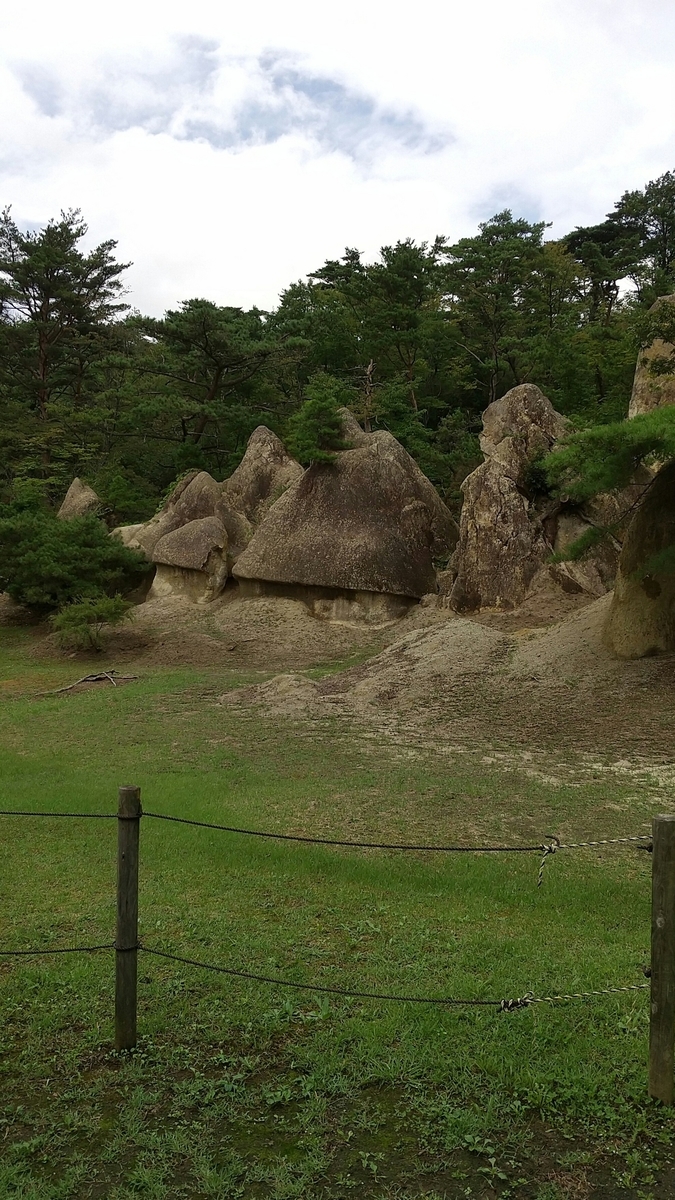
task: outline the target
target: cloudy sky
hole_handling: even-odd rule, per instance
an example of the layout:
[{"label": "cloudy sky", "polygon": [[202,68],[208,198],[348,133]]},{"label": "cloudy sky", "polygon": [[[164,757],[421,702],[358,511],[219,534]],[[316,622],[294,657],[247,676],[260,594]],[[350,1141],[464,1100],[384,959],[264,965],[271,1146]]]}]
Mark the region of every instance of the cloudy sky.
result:
[{"label": "cloudy sky", "polygon": [[134,261],[128,275],[129,301],[156,316],[186,296],[206,296],[224,304],[273,306],[281,288],[353,245],[374,257],[380,245],[405,237],[464,236],[500,208],[552,223],[551,237],[602,218],[622,192],[675,167],[675,3],[671,0],[379,0],[127,0],[33,0],[31,4],[4,6],[0,21],[0,200],[23,226],[38,226],[63,208],[80,207],[90,227],[89,241],[118,238],[120,258]]}]

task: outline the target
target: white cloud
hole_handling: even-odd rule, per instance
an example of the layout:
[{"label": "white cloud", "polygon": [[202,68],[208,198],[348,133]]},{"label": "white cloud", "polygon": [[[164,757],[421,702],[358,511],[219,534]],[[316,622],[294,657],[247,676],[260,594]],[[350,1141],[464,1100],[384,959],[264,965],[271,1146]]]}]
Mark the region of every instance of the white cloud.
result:
[{"label": "white cloud", "polygon": [[117,236],[121,258],[135,261],[129,277],[134,305],[157,314],[188,295],[207,295],[222,303],[272,305],[282,287],[354,244],[373,256],[381,244],[403,237],[463,236],[496,209],[509,205],[520,215],[554,221],[553,234],[601,218],[620,194],[675,166],[675,7],[666,0],[511,0],[473,0],[419,0],[415,6],[384,0],[259,0],[245,8],[231,1],[119,0],[114,4],[39,1],[0,20],[0,197],[21,221],[38,223],[70,206],[82,207],[93,241]]}]

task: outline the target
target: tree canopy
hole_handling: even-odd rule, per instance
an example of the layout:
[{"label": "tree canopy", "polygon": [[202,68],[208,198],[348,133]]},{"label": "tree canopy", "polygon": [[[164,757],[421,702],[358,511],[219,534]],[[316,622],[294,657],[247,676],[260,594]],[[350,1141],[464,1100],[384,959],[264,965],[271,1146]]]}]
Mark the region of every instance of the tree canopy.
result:
[{"label": "tree canopy", "polygon": [[402,241],[384,246],[374,262],[352,247],[284,290],[273,312],[224,306],[206,298],[185,298],[159,320],[128,311],[123,292],[124,265],[111,239],[87,251],[87,226],[77,210],[65,213],[38,230],[23,231],[6,209],[0,224],[0,501],[10,499],[13,480],[35,481],[49,504],[57,503],[76,473],[92,484],[118,521],[149,517],[175,478],[195,466],[225,478],[240,460],[250,433],[262,422],[293,443],[304,462],[335,450],[335,409],[346,402],[365,429],[386,428],[399,438],[451,505],[459,505],[459,483],[480,459],[477,436],[484,407],[517,383],[535,382],[590,440],[582,444],[600,446],[626,415],[638,347],[655,335],[675,335],[672,305],[650,314],[655,298],[675,291],[675,173],[668,172],[641,190],[626,192],[602,222],[551,241],[545,221],[530,221],[505,210],[480,224],[476,233],[452,243],[441,235],[431,242]]}]

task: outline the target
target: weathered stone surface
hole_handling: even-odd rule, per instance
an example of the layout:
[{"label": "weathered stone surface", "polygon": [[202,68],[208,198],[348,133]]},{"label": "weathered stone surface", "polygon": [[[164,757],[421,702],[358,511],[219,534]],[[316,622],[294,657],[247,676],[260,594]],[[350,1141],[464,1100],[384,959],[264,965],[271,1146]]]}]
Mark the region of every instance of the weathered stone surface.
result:
[{"label": "weathered stone surface", "polygon": [[72,482],[57,515],[58,519],[69,519],[80,516],[88,515],[97,511],[101,503],[100,499],[93,489],[76,477]]},{"label": "weathered stone surface", "polygon": [[345,449],[353,449],[368,444],[368,440],[371,435],[367,433],[363,430],[351,411],[347,407],[343,407],[338,410],[342,423],[342,436]]},{"label": "weathered stone surface", "polygon": [[153,553],[153,562],[197,570],[204,567],[213,549],[224,550],[227,545],[227,534],[221,522],[216,517],[210,516],[191,521],[162,537],[155,546]]},{"label": "weathered stone surface", "polygon": [[220,485],[205,471],[193,471],[181,480],[170,494],[161,510],[134,533],[133,537],[139,548],[152,560],[155,548],[160,539],[189,522],[214,515],[215,508],[220,496]]},{"label": "weathered stone surface", "polygon": [[436,588],[432,556],[447,553],[456,539],[456,528],[450,514],[431,484],[392,434],[382,431],[367,435],[359,430],[357,447],[337,453],[334,465],[314,465],[277,500],[232,571],[236,578],[276,583],[418,597]]},{"label": "weathered stone surface", "polygon": [[459,543],[452,560],[455,577],[450,600],[458,612],[487,607],[515,607],[523,600],[533,579],[551,552],[551,545],[546,536],[542,516],[533,508],[532,499],[526,492],[528,467],[534,459],[549,452],[555,442],[565,431],[567,424],[535,385],[519,385],[488,407],[483,416],[482,450],[487,459],[462,483],[463,505],[460,520]]},{"label": "weathered stone surface", "polygon": [[[581,505],[549,497],[532,476],[529,464],[550,452],[569,426],[536,386],[519,385],[489,407],[483,415],[482,448],[487,460],[464,481],[459,543],[450,565],[451,576],[445,572],[439,586],[459,612],[484,608],[512,608],[521,605],[530,590],[557,587],[568,593],[581,592],[599,597],[613,586],[625,523],[624,519],[652,477],[646,470],[637,472],[635,482],[621,492],[603,494]],[[570,546],[593,527],[613,528],[610,534],[579,560],[551,564],[552,553],[564,554]]]},{"label": "weathered stone surface", "polygon": [[243,459],[231,476],[220,487],[220,495],[222,503],[244,516],[251,526],[259,524],[271,506],[288,487],[302,476],[304,470],[297,461],[290,457],[280,439],[265,426],[259,426],[250,437]]},{"label": "weathered stone surface", "polygon": [[142,549],[138,540],[138,535],[145,527],[145,523],[139,523],[122,526],[118,526],[111,531],[111,535],[119,539],[127,547],[138,550]]},{"label": "weathered stone surface", "polygon": [[468,476],[461,486],[464,498],[460,522],[460,542],[453,561],[457,571],[451,594],[453,607],[462,612],[483,608],[514,607],[523,600],[536,573],[551,552],[540,525],[532,522],[529,516],[530,502],[518,489],[512,478],[497,460],[489,459]]},{"label": "weathered stone surface", "polygon": [[157,567],[157,571],[150,595],[154,597],[170,594],[182,594],[193,600],[206,601],[213,599],[222,591],[228,576],[227,547],[227,533],[221,522],[214,515],[190,521],[165,535],[155,544],[152,557]]},{"label": "weathered stone surface", "polygon": [[621,658],[635,658],[656,653],[675,650],[675,561],[651,562],[669,550],[675,557],[675,460],[661,468],[644,497],[628,529],[621,553],[613,597],[604,632],[606,644]]},{"label": "weathered stone surface", "polygon": [[[629,418],[646,413],[665,405],[675,404],[675,369],[665,374],[655,374],[650,371],[650,364],[659,359],[668,358],[675,350],[675,346],[657,337],[647,348],[639,350],[628,414]],[[663,305],[675,305],[675,294],[659,298],[649,311],[653,312]]]},{"label": "weathered stone surface", "polygon": [[566,431],[568,423],[554,408],[538,387],[531,384],[523,384],[515,387],[489,406],[483,414],[483,431],[480,437],[481,448],[486,458],[494,459],[515,483],[523,485],[528,465],[536,458],[549,453],[553,445]]}]

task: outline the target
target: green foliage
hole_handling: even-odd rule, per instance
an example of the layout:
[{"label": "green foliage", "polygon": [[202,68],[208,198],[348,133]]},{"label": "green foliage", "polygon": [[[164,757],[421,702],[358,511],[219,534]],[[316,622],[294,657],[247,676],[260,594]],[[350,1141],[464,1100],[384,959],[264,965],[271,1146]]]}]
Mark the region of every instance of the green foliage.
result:
[{"label": "green foliage", "polygon": [[61,648],[90,649],[98,651],[103,650],[102,632],[105,625],[114,626],[129,618],[133,606],[119,595],[109,596],[90,597],[64,605],[59,612],[49,618],[54,630],[58,635]]},{"label": "green foliage", "polygon": [[[87,228],[78,212],[65,213],[38,231],[23,232],[5,210],[0,230],[0,493],[17,478],[38,480],[48,503],[56,504],[75,474],[89,479],[117,522],[145,520],[176,476],[200,468],[223,480],[239,464],[251,432],[262,422],[278,433],[291,429],[318,377],[331,378],[366,431],[386,428],[398,437],[454,508],[459,507],[461,477],[479,461],[476,434],[484,407],[517,383],[534,382],[578,428],[619,422],[626,415],[637,351],[657,336],[674,341],[675,313],[667,304],[648,312],[656,297],[675,290],[675,173],[668,172],[639,191],[625,193],[603,223],[575,230],[559,241],[545,241],[546,223],[530,222],[506,210],[481,223],[476,234],[451,244],[443,237],[418,244],[408,237],[383,247],[373,262],[352,248],[286,289],[273,313],[222,306],[203,298],[187,298],[159,320],[125,313],[114,241],[107,241],[86,254],[81,245]],[[331,453],[330,408],[299,414],[300,453],[306,462]],[[666,356],[651,367],[655,374],[673,366]]]},{"label": "green foliage", "polygon": [[292,454],[305,466],[316,464],[332,464],[335,460],[335,452],[345,448],[342,432],[342,424],[338,409],[350,400],[353,394],[348,387],[339,380],[320,371],[312,377],[305,388],[306,399],[298,411],[288,422],[288,446]]},{"label": "green foliage", "polygon": [[102,522],[92,515],[59,521],[52,513],[32,507],[16,512],[16,505],[0,507],[0,590],[6,592],[17,602],[40,611],[48,611],[76,601],[127,592],[139,584],[149,568],[142,555],[125,547],[119,540],[110,536]]},{"label": "green foliage", "polygon": [[675,407],[665,406],[649,413],[636,416],[630,420],[594,427],[572,435],[564,446],[546,458],[546,470],[550,486],[558,493],[564,493],[580,501],[602,492],[627,486],[640,463],[667,460],[675,456]]},{"label": "green foliage", "polygon": [[591,527],[569,545],[566,550],[553,554],[550,561],[554,563],[573,561],[579,561],[606,537],[606,531],[598,527]]}]

